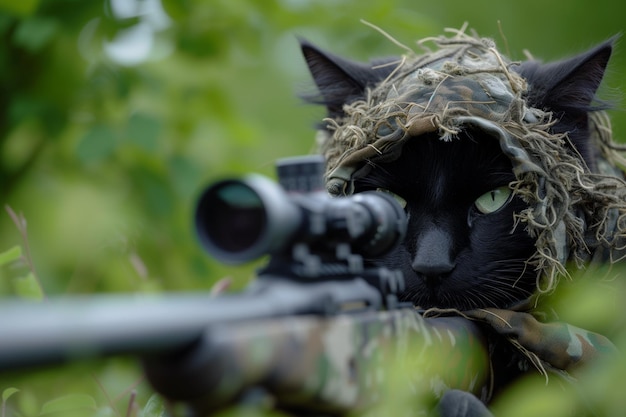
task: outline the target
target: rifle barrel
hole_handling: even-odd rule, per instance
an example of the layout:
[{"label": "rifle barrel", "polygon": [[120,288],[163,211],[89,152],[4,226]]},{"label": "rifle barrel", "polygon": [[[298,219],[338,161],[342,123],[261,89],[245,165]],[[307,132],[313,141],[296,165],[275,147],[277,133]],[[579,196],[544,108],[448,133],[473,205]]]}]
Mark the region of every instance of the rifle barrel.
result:
[{"label": "rifle barrel", "polygon": [[39,303],[8,299],[0,300],[0,371],[56,363],[84,358],[122,354],[146,354],[180,349],[194,342],[209,326],[221,323],[298,314],[331,314],[342,305],[357,301],[376,309],[380,307],[380,293],[361,279],[351,281],[310,283],[303,292],[303,285],[283,280],[268,280],[260,282],[241,293],[212,297],[205,293],[180,293],[161,295],[110,295],[51,298]]}]

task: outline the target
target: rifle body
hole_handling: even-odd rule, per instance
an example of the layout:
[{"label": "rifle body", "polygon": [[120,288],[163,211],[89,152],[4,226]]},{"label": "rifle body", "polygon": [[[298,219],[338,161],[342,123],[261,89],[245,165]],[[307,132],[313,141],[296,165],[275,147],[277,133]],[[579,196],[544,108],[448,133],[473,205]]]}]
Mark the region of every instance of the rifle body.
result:
[{"label": "rifle body", "polygon": [[308,315],[214,326],[206,331],[196,345],[178,354],[144,358],[144,364],[148,378],[156,389],[170,399],[187,404],[194,416],[207,415],[219,408],[234,403],[261,388],[278,408],[336,415],[361,412],[384,400],[381,396],[395,364],[402,363],[407,384],[424,384],[441,388],[450,387],[471,391],[480,396],[487,380],[488,356],[480,332],[472,322],[458,317],[424,319],[414,309],[404,308],[390,311],[368,311],[325,318]]},{"label": "rifle body", "polygon": [[488,374],[488,355],[481,332],[474,323],[461,317],[424,318],[412,307],[379,310],[380,294],[366,282],[358,280],[300,285],[289,281],[260,281],[242,293],[211,297],[207,294],[175,294],[156,296],[108,296],[50,299],[41,303],[3,301],[0,307],[0,316],[8,319],[0,321],[0,372],[107,355],[132,354],[141,358],[149,381],[165,398],[185,404],[193,416],[203,416],[238,402],[253,390],[263,389],[278,408],[312,410],[338,415],[366,409],[377,403],[393,363],[401,362],[408,375],[407,383],[426,382],[430,385],[468,390],[480,395]]}]

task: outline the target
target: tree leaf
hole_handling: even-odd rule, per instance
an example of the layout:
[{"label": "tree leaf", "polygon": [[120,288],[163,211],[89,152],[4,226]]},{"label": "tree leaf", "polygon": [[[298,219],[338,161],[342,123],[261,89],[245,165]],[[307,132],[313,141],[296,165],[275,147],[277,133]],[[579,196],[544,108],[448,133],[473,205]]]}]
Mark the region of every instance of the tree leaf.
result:
[{"label": "tree leaf", "polygon": [[19,390],[19,389],[12,387],[5,389],[2,394],[2,398],[3,402],[5,402],[14,394],[20,391]]},{"label": "tree leaf", "polygon": [[19,24],[14,35],[14,40],[18,45],[22,46],[32,52],[36,52],[42,49],[56,34],[59,29],[59,24],[57,20],[49,18],[37,17],[35,16],[24,20]]},{"label": "tree leaf", "polygon": [[21,246],[17,245],[5,251],[0,253],[0,266],[2,266],[8,264],[17,260],[22,256],[22,250]]},{"label": "tree leaf", "polygon": [[186,198],[197,192],[197,179],[200,178],[202,173],[199,167],[193,164],[192,159],[179,155],[175,155],[168,159],[168,167],[171,180],[176,190],[182,196]]},{"label": "tree leaf", "polygon": [[161,123],[156,118],[144,113],[136,113],[131,116],[128,123],[126,135],[129,142],[134,144],[145,150],[145,151],[152,152],[156,150],[158,142],[158,137],[161,130]]},{"label": "tree leaf", "polygon": [[23,277],[17,278],[14,281],[14,290],[18,296],[25,299],[37,301],[41,301],[44,297],[42,289],[35,275],[32,272],[27,275]]},{"label": "tree leaf", "polygon": [[166,408],[163,400],[158,394],[153,394],[149,399],[146,404],[144,408],[140,411],[139,417],[161,417],[165,416]]},{"label": "tree leaf", "polygon": [[107,407],[102,407],[97,410],[91,417],[112,417],[119,416],[119,413],[116,413],[116,411],[110,407],[106,406]]},{"label": "tree leaf", "polygon": [[11,13],[15,15],[24,16],[28,16],[33,14],[39,4],[39,0],[22,0],[18,1],[12,0],[0,0],[0,8]]},{"label": "tree leaf", "polygon": [[65,396],[59,397],[43,404],[40,414],[41,415],[64,412],[80,409],[96,410],[97,406],[95,400],[91,396],[84,394],[70,394]]},{"label": "tree leaf", "polygon": [[83,163],[91,163],[100,161],[112,154],[117,144],[114,132],[109,127],[102,125],[98,125],[91,128],[82,138],[78,144],[76,149],[78,157]]},{"label": "tree leaf", "polygon": [[133,175],[138,184],[137,188],[141,191],[142,197],[151,213],[159,217],[171,215],[174,205],[174,200],[167,183],[159,172],[147,170],[134,170]]}]

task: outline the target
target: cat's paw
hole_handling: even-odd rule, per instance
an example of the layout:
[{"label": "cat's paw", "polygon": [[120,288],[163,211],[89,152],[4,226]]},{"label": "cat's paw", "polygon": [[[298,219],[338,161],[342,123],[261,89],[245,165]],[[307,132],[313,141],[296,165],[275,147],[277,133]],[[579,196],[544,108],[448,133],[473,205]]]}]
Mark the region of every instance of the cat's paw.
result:
[{"label": "cat's paw", "polygon": [[442,397],[438,405],[437,409],[439,417],[493,417],[493,415],[481,401],[471,393],[459,390],[448,390]]}]

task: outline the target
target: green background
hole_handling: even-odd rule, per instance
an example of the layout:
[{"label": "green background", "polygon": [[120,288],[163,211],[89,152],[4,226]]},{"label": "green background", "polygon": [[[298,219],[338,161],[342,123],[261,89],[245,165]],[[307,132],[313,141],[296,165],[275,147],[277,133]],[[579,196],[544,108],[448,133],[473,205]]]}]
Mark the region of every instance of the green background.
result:
[{"label": "green background", "polygon": [[[414,40],[443,33],[444,28],[459,28],[466,22],[482,36],[491,37],[514,59],[524,59],[524,49],[542,60],[554,60],[580,52],[624,30],[623,15],[614,1],[472,1],[254,0],[163,0],[161,4],[170,21],[165,26],[138,12],[120,16],[115,2],[71,0],[0,1],[0,253],[17,246],[33,263],[17,260],[0,266],[0,294],[33,297],[101,292],[141,292],[207,289],[219,278],[233,277],[235,286],[243,286],[253,275],[253,267],[227,268],[208,258],[197,245],[192,228],[192,213],[197,194],[209,181],[253,171],[272,176],[275,159],[314,151],[314,125],[323,115],[323,109],[303,104],[297,94],[311,92],[313,86],[299,52],[297,37],[301,36],[332,52],[356,59],[399,54],[403,51],[360,19],[373,23],[407,46],[415,47]],[[90,364],[96,376],[83,381],[84,368],[58,369],[39,374],[0,379],[0,391],[13,386],[21,390],[7,401],[6,415],[37,415],[47,401],[83,392],[102,409],[124,412],[129,400],[127,389],[138,380],[138,370],[124,361]],[[600,96],[617,104],[612,112],[615,138],[626,137],[626,121],[620,103],[626,60],[626,51],[619,41]],[[136,65],[123,65],[107,54],[107,47],[141,24],[149,32],[150,53]],[[7,205],[27,221],[27,241],[6,210]],[[137,405],[144,406],[150,389],[143,386]],[[106,399],[115,390],[116,401]]]}]

